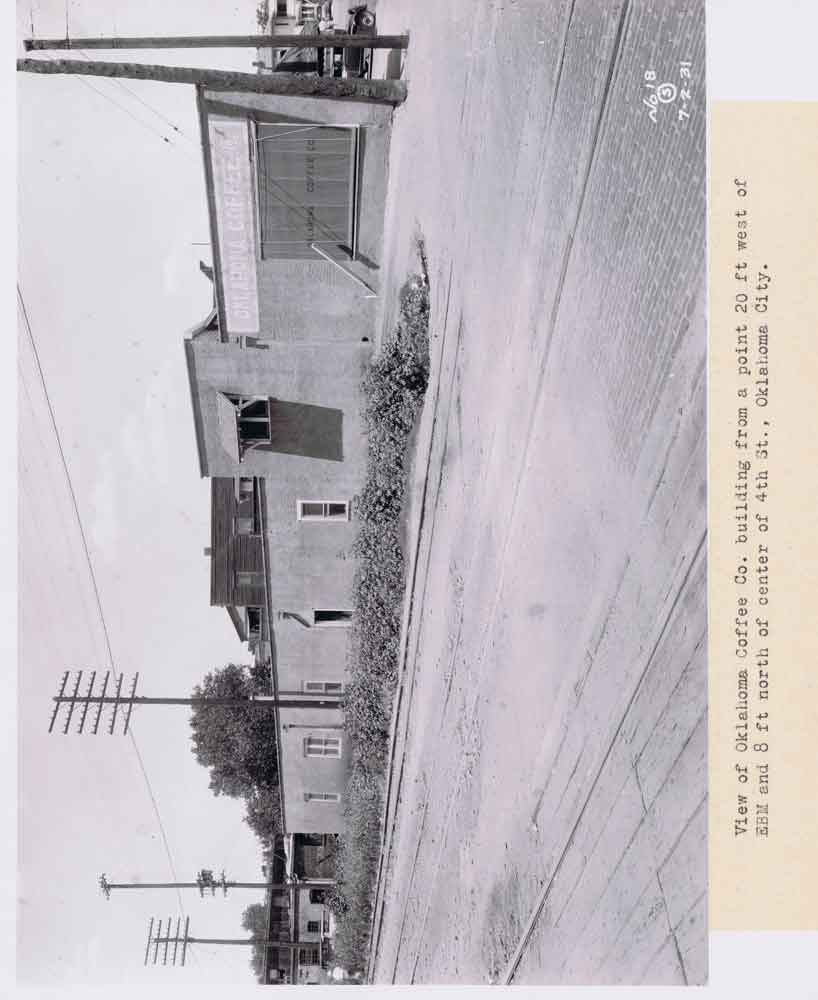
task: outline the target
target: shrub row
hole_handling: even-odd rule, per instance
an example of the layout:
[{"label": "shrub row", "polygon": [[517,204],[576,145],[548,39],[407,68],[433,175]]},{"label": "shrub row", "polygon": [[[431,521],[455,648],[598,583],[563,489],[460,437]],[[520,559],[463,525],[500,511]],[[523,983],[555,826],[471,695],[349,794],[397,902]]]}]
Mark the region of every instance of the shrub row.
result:
[{"label": "shrub row", "polygon": [[359,527],[354,549],[357,562],[354,590],[355,621],[350,648],[350,682],[345,701],[345,723],[353,753],[346,797],[346,832],[340,837],[338,861],[339,884],[328,899],[337,916],[336,959],[349,970],[361,970],[366,962],[380,845],[380,835],[390,719],[397,678],[399,641],[404,593],[404,557],[401,544],[401,520],[406,484],[407,443],[425,394],[429,376],[429,292],[425,272],[410,279],[401,291],[397,329],[368,369],[363,381],[368,442],[367,474],[362,492],[356,499],[356,517]]}]

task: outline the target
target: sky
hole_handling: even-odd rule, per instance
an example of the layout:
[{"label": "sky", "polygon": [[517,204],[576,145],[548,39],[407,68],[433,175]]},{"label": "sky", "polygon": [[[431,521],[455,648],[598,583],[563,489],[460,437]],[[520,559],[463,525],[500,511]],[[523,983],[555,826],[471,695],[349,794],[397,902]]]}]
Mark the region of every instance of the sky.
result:
[{"label": "sky", "polygon": [[[192,87],[70,76],[18,76],[18,281],[68,465],[92,561],[116,667],[129,682],[138,669],[142,695],[186,695],[208,670],[230,661],[249,661],[224,611],[209,607],[209,481],[199,475],[182,340],[187,330],[208,313],[212,288],[198,270],[198,260],[210,261],[203,173]],[[181,914],[176,893],[145,890],[104,899],[96,883],[101,872],[119,881],[191,879],[202,865],[240,879],[260,876],[259,844],[242,820],[242,803],[212,796],[207,773],[191,755],[187,708],[144,707],[132,716],[136,748],[126,736],[47,734],[51,703],[64,670],[109,668],[106,642],[38,366],[22,310],[18,308],[19,532],[18,978],[31,983],[253,983],[246,948],[196,947],[185,969],[141,966],[149,919]],[[137,4],[74,0],[26,0],[17,7],[18,56],[24,36],[62,36],[69,35],[247,33],[256,31],[254,0],[239,4],[144,0]],[[241,937],[240,910],[262,896],[244,893],[203,901],[188,890],[182,897],[193,935]],[[248,51],[136,52],[133,60],[248,69],[255,53]],[[102,51],[93,57],[112,61],[116,54]]]}]

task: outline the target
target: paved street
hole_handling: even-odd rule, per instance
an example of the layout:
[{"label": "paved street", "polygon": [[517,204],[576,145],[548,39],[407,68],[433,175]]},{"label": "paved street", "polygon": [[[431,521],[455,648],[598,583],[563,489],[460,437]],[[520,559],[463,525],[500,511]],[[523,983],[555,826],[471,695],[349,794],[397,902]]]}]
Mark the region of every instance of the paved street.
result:
[{"label": "paved street", "polygon": [[[412,31],[406,70],[410,99],[395,115],[382,272],[398,283],[412,267],[411,236],[418,229],[426,240],[432,291],[433,379],[420,427],[410,521],[418,546],[383,885],[376,917],[375,982],[700,983],[706,980],[705,229],[704,3],[464,1],[434,4],[379,0],[380,32]],[[678,85],[677,100],[651,108],[645,73]],[[680,121],[683,61],[691,65],[685,118]]]}]

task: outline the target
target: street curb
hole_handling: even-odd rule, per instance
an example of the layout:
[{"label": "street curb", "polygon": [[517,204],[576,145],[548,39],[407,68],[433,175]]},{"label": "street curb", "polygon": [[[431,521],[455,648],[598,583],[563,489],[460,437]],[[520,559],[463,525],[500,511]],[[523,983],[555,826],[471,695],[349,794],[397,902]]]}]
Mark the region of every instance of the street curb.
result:
[{"label": "street curb", "polygon": [[[437,422],[442,371],[445,354],[445,323],[434,383],[427,388],[427,406],[429,392],[434,390],[434,403],[427,442],[417,440],[411,464],[412,479],[416,473],[419,458],[425,453],[425,469],[420,501],[416,512],[417,524],[414,530],[413,517],[409,517],[407,535],[413,542],[406,577],[409,582],[402,620],[398,655],[399,677],[390,725],[389,756],[381,832],[381,843],[366,971],[366,981],[371,984],[383,916],[384,896],[386,874],[387,840],[391,851],[391,840],[394,834],[395,818],[391,803],[397,761],[395,756],[399,737],[398,730],[407,682],[414,680],[414,668],[409,674],[407,667],[410,633],[415,605],[415,597],[421,546],[426,526],[426,511],[435,432]],[[427,261],[422,257],[425,271]],[[400,767],[404,763],[401,754]]]}]

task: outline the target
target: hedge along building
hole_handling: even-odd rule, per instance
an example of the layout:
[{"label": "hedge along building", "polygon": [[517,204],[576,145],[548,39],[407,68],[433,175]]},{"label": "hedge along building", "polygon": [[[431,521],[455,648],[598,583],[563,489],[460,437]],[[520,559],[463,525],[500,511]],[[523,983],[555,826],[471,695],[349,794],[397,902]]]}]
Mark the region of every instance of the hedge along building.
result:
[{"label": "hedge along building", "polygon": [[[200,471],[212,479],[211,603],[226,608],[241,638],[270,660],[274,687],[282,691],[338,692],[344,685],[354,566],[350,553],[355,531],[355,496],[363,482],[367,455],[360,383],[371,353],[375,304],[353,280],[317,253],[316,248],[373,284],[381,246],[390,110],[371,105],[198,90],[213,257],[214,309],[185,341]],[[337,832],[343,828],[343,800],[349,756],[340,710],[281,708],[276,715],[285,830]]]}]

